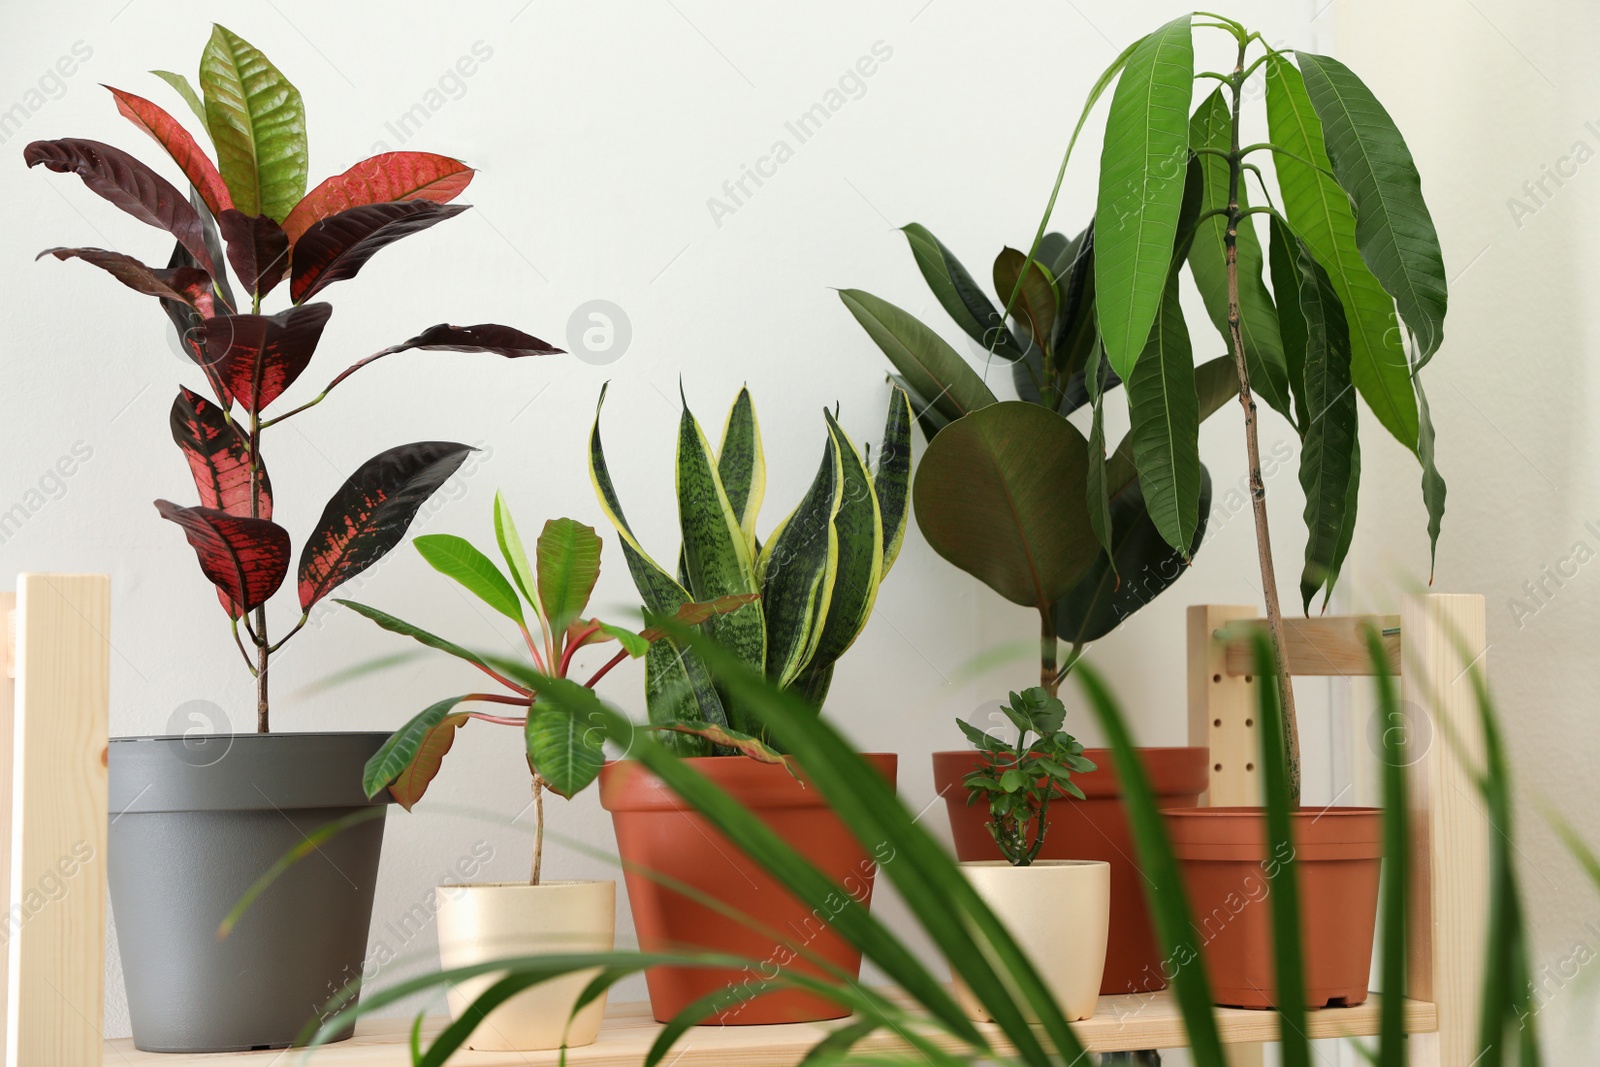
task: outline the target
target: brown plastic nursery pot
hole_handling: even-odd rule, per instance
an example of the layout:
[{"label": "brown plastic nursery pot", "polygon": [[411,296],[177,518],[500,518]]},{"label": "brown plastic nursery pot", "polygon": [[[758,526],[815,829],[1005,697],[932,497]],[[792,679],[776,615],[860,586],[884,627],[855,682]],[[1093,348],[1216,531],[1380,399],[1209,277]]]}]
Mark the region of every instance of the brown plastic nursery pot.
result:
[{"label": "brown plastic nursery pot", "polygon": [[[668,1021],[697,999],[721,990],[770,978],[784,969],[824,978],[825,972],[796,953],[798,948],[851,975],[859,974],[860,954],[830,928],[827,915],[803,904],[636,760],[607,762],[600,775],[600,802],[612,814],[631,910],[642,951],[686,950],[730,954],[759,962],[746,969],[653,968],[645,972],[653,1014],[658,1021]],[[877,861],[888,857],[868,855],[814,787],[792,777],[784,767],[739,757],[705,757],[685,761],[760,818],[858,903],[869,906]],[[786,989],[763,994],[703,1019],[702,1024],[766,1024],[825,1020],[848,1016],[850,1010],[822,997]],[[667,887],[678,882],[752,919],[761,929],[778,932],[781,942]],[[895,754],[867,754],[863,757],[893,785],[898,768]]]},{"label": "brown plastic nursery pot", "polygon": [[[1269,879],[1284,857],[1268,855],[1265,811],[1257,807],[1216,807],[1164,812],[1164,818],[1182,873],[1215,1003],[1226,1006],[1261,1009],[1272,1008],[1276,1000]],[[1382,812],[1378,808],[1302,808],[1292,815],[1292,838],[1300,899],[1302,936],[1308,1007],[1353,1006],[1366,1001],[1376,920],[1382,847]]]},{"label": "brown plastic nursery pot", "polygon": [[[1097,765],[1096,771],[1072,776],[1087,798],[1081,801],[1062,795],[1062,803],[1051,803],[1042,859],[1102,860],[1110,865],[1111,894],[1109,936],[1101,993],[1108,995],[1159,990],[1167,985],[1162,956],[1146,907],[1144,888],[1110,749],[1086,749],[1084,755]],[[975,750],[933,752],[935,786],[945,800],[958,860],[965,862],[998,858],[1001,854],[986,827],[988,812],[982,803],[969,806],[960,780],[982,762]],[[1208,784],[1209,751],[1203,747],[1140,748],[1139,752],[1161,808],[1193,808]]]}]

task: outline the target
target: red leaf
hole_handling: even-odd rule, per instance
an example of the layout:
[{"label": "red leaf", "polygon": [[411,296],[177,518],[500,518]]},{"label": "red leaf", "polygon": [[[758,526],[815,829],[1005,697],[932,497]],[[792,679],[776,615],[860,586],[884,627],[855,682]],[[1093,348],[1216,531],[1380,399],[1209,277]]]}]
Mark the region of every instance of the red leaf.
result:
[{"label": "red leaf", "polygon": [[451,442],[418,442],[390,449],[365,462],[330,499],[302,552],[299,567],[299,594],[302,610],[308,609],[344,581],[365,570],[398,544],[422,504],[457,470],[473,447]]},{"label": "red leaf", "polygon": [[214,217],[233,206],[231,197],[217,168],[184,127],[161,107],[146,99],[109,86],[105,86],[114,96],[119,112],[148,134],[166,150],[201,196]]},{"label": "red leaf", "polygon": [[414,758],[389,785],[389,790],[396,802],[409,812],[415,803],[420,800],[440,769],[444,756],[451,750],[457,729],[470,720],[466,714],[448,715],[425,733]]},{"label": "red leaf", "polygon": [[259,412],[285,391],[307,367],[333,308],[327,303],[319,303],[293,307],[273,316],[253,315],[216,316],[204,322],[202,339],[208,362],[227,391],[251,412]]},{"label": "red leaf", "polygon": [[[170,423],[173,438],[183,452],[190,467],[202,506],[237,516],[251,516],[251,501],[248,441],[243,428],[228,422],[217,404],[181,386],[171,410]],[[258,518],[271,519],[272,501],[270,482],[263,467]]]},{"label": "red leaf", "polygon": [[164,499],[154,502],[162,517],[181,525],[191,546],[195,549],[202,571],[224,596],[246,613],[264,604],[279,587],[287,573],[291,549],[288,531],[269,520],[230,515],[222,511],[201,507],[182,507]]},{"label": "red leaf", "polygon": [[390,203],[369,204],[348,209],[313,223],[294,243],[291,258],[291,297],[297,304],[333,282],[352,278],[378,250],[409,234],[420,231],[466,210],[464,205],[445,206],[424,199]]},{"label": "red leaf", "polygon": [[38,254],[37,259],[49,254],[62,261],[75,257],[101,268],[137,292],[183,303],[196,310],[203,316],[210,317],[215,311],[212,277],[199,267],[153,268],[127,255],[93,247],[52,248]]},{"label": "red leaf", "polygon": [[418,200],[447,203],[463,192],[475,172],[459,160],[427,152],[394,152],[377,155],[358,163],[341,174],[326,179],[299,201],[284,220],[283,227],[293,243],[315,222],[350,208],[369,204]]},{"label": "red leaf", "polygon": [[263,298],[287,276],[289,267],[289,241],[282,228],[267,215],[249,216],[232,207],[217,215],[218,226],[227,243],[227,257],[246,290]]},{"label": "red leaf", "polygon": [[91,190],[139,220],[169,232],[194,256],[197,263],[214,276],[217,271],[206,247],[201,219],[184,194],[144,164],[125,152],[93,140],[69,138],[51,141],[36,141],[27,146],[23,155],[29,167],[41,164],[58,173],[76,173]]}]

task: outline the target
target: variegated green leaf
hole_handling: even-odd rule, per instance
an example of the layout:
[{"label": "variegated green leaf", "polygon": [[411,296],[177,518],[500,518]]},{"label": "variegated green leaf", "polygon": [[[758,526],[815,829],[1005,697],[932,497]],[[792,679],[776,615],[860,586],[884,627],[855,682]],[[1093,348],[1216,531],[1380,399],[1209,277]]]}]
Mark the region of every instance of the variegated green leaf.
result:
[{"label": "variegated green leaf", "polygon": [[306,192],[308,165],[305,113],[299,92],[258,49],[221,26],[216,26],[201,59],[200,76],[207,126],[216,148],[219,168],[235,207],[247,216],[266,215],[280,223]]},{"label": "variegated green leaf", "polygon": [[1447,282],[1438,236],[1421,191],[1421,179],[1405,141],[1382,104],[1355,74],[1335,59],[1299,50],[1296,54],[1308,95],[1325,132],[1325,148],[1335,177],[1354,203],[1356,243],[1368,267],[1398,305],[1399,313],[1416,338],[1420,349],[1418,368],[1426,364],[1442,342],[1447,302]]},{"label": "variegated green leaf", "polygon": [[1324,610],[1340,570],[1356,520],[1355,491],[1359,469],[1357,397],[1350,379],[1350,339],[1345,317],[1328,275],[1302,243],[1298,254],[1299,306],[1305,322],[1307,342],[1305,359],[1307,424],[1298,476],[1305,494],[1304,518],[1307,529],[1304,569],[1299,585],[1306,612],[1319,589],[1324,591]]},{"label": "variegated green leaf", "polygon": [[[1009,330],[1001,327],[1001,315],[964,266],[931,232],[917,222],[901,228],[912,249],[919,270],[940,303],[965,333],[986,350],[994,346],[995,354],[1012,361],[1021,358],[1023,348]],[[1040,261],[1050,263],[1041,252]]]},{"label": "variegated green leaf", "polygon": [[819,641],[833,589],[839,555],[838,536],[834,521],[842,502],[844,476],[839,448],[830,434],[818,473],[798,507],[783,521],[764,546],[759,563],[762,596],[767,630],[767,676],[782,686],[788,686],[810,661]]},{"label": "variegated green leaf", "polygon": [[1418,418],[1415,397],[1392,299],[1366,265],[1356,242],[1356,223],[1347,194],[1325,171],[1329,168],[1321,122],[1311,104],[1300,72],[1284,56],[1270,56],[1266,65],[1266,99],[1271,140],[1284,151],[1273,153],[1284,211],[1295,235],[1309,246],[1314,257],[1327,272],[1350,326],[1353,382],[1377,418],[1404,446],[1417,450]]},{"label": "variegated green leaf", "polygon": [[601,539],[592,528],[569,518],[548,520],[536,541],[537,590],[541,609],[552,633],[560,633],[574,620],[579,618],[587,605],[600,573]]},{"label": "variegated green leaf", "polygon": [[1161,307],[1182,202],[1188,146],[1187,120],[1193,80],[1193,50],[1189,15],[1180,16],[1147,36],[1130,53],[1114,91],[1107,122],[1100,172],[1095,223],[1096,318],[1109,362],[1120,378],[1127,380],[1144,349]]},{"label": "variegated green leaf", "polygon": [[[1279,333],[1279,315],[1264,280],[1264,258],[1259,238],[1250,216],[1240,220],[1236,243],[1240,328],[1253,392],[1287,419],[1293,420],[1285,356]],[[1220,88],[1199,105],[1190,122],[1190,146],[1213,150],[1197,154],[1192,165],[1199,168],[1202,184],[1200,214],[1228,207],[1231,171],[1227,160],[1213,153],[1231,151],[1231,113]],[[1187,259],[1209,317],[1229,351],[1233,351],[1228,319],[1228,286],[1226,256],[1227,218],[1220,214],[1201,220]],[[1240,210],[1249,209],[1247,187],[1241,179],[1237,192]]]},{"label": "variegated green leaf", "polygon": [[885,427],[873,480],[873,488],[879,504],[883,536],[881,580],[888,573],[899,553],[907,526],[912,461],[911,448],[911,402],[904,389],[892,388]]},{"label": "variegated green leaf", "polygon": [[748,388],[743,386],[727,416],[717,457],[717,471],[748,547],[752,562],[757,553],[755,526],[766,488],[766,469],[759,425]]},{"label": "variegated green leaf", "polygon": [[828,670],[854,642],[869,618],[876,599],[883,566],[883,523],[871,476],[862,455],[829,411],[825,413],[829,434],[839,457],[842,486],[839,508],[833,518],[837,556],[832,590],[818,642],[807,664],[807,670]]},{"label": "variegated green leaf", "polygon": [[1127,383],[1133,455],[1145,501],[1158,530],[1169,545],[1187,556],[1199,518],[1200,466],[1198,443],[1198,405],[1192,349],[1179,302],[1177,270],[1170,271],[1161,313]]}]

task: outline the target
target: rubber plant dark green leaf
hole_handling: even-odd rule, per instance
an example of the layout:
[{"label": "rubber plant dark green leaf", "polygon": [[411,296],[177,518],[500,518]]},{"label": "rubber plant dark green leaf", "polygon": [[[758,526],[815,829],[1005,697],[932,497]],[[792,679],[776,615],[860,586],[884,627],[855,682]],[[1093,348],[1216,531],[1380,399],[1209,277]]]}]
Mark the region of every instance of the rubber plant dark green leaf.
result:
[{"label": "rubber plant dark green leaf", "polygon": [[1401,316],[1417,340],[1420,351],[1417,366],[1425,365],[1442,343],[1447,301],[1447,281],[1438,236],[1421,191],[1421,179],[1410,152],[1390,115],[1366,85],[1347,66],[1332,58],[1299,50],[1295,52],[1310,101],[1322,123],[1326,150],[1335,177],[1354,203],[1357,245],[1370,270],[1396,302]]},{"label": "rubber plant dark green leaf", "polygon": [[1018,298],[1012,310],[1013,318],[1024,326],[1034,345],[1042,349],[1046,360],[1053,360],[1053,345],[1057,322],[1057,296],[1055,279],[1041,261],[1034,260],[1029,266],[1025,276],[1022,270],[1029,257],[1017,249],[1006,247],[998,255],[993,266],[993,279],[997,292],[1009,293],[1020,286]]},{"label": "rubber plant dark green leaf", "polygon": [[308,169],[305,113],[300,93],[259,50],[225,28],[217,24],[201,58],[200,79],[207,125],[217,151],[218,165],[235,207],[246,215],[266,215],[280,224],[306,192]]},{"label": "rubber plant dark green leaf", "polygon": [[1273,152],[1284,212],[1295,236],[1306,243],[1329,276],[1349,322],[1352,348],[1352,377],[1357,389],[1378,419],[1405,447],[1417,450],[1419,415],[1392,299],[1364,261],[1356,241],[1356,221],[1347,194],[1331,176],[1321,121],[1313,108],[1300,72],[1282,55],[1272,55],[1266,62],[1266,101],[1271,141],[1283,151]]},{"label": "rubber plant dark green leaf", "polygon": [[1182,15],[1142,39],[1128,57],[1113,94],[1102,153],[1095,222],[1096,315],[1100,333],[1111,366],[1124,381],[1136,365],[1160,310],[1183,196],[1188,148],[1187,120],[1193,80],[1193,48],[1189,15]]},{"label": "rubber plant dark green leaf", "polygon": [[987,350],[993,345],[995,354],[1011,361],[1021,358],[1023,346],[1009,331],[1001,327],[1001,315],[964,266],[927,228],[916,222],[901,228],[912,249],[919,271],[945,310],[967,335]]},{"label": "rubber plant dark green leaf", "polygon": [[929,444],[913,480],[913,503],[919,527],[934,550],[1011,601],[1044,611],[1073,588],[1100,550],[1083,503],[1087,489],[1087,441],[1064,417],[1037,405],[1014,401],[991,406],[951,424]]},{"label": "rubber plant dark green leaf", "polygon": [[1360,466],[1356,396],[1350,378],[1350,341],[1345,316],[1326,273],[1302,244],[1298,262],[1300,278],[1299,305],[1306,328],[1305,378],[1308,422],[1301,453],[1299,479],[1305,494],[1306,549],[1300,588],[1304,609],[1309,613],[1311,601],[1319,590],[1324,591],[1324,610],[1343,563],[1356,520],[1356,489]]},{"label": "rubber plant dark green leaf", "polygon": [[995,396],[982,379],[949,344],[914,316],[890,303],[861,290],[846,289],[839,292],[841,300],[919,396],[930,398],[933,405],[946,419],[954,420],[974,410],[996,403]]}]

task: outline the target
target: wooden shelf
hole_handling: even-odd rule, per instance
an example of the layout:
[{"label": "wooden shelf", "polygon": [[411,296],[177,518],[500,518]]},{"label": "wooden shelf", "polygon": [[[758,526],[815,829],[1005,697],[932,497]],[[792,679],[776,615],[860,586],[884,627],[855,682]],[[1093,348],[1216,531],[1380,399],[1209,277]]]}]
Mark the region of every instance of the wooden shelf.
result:
[{"label": "wooden shelf", "polygon": [[[793,1067],[810,1047],[841,1022],[759,1026],[702,1027],[691,1031],[679,1041],[672,1067]],[[1095,1017],[1073,1025],[1080,1039],[1094,1052],[1180,1047],[1186,1044],[1181,1015],[1170,993],[1101,997]],[[660,1029],[643,1002],[611,1005],[597,1043],[568,1051],[566,1062],[574,1067],[638,1067]],[[351,1040],[314,1051],[307,1059],[315,1067],[406,1067],[410,1019],[381,1019],[365,1023]],[[139,1052],[125,1039],[106,1043],[105,1066],[158,1065],[165,1067],[193,1067],[290,1065],[302,1062],[301,1053],[278,1051],[176,1055]],[[1312,1039],[1375,1035],[1379,1021],[1378,995],[1358,1007],[1325,1009],[1308,1014],[1308,1033]],[[1222,1042],[1243,1044],[1275,1041],[1277,1016],[1273,1012],[1218,1008],[1217,1015]],[[559,1053],[480,1052],[462,1051],[449,1062],[465,1067],[555,1067]],[[1437,1028],[1437,1014],[1432,1003],[1406,1000],[1404,1013],[1407,1032],[1431,1032]],[[859,1044],[861,1050],[892,1051],[907,1047],[891,1033],[883,1032]],[[430,1035],[439,1032],[445,1019],[431,1019],[423,1030]],[[979,1026],[987,1035],[998,1031],[991,1025]],[[953,1050],[962,1047],[953,1039],[943,1043]]]}]

